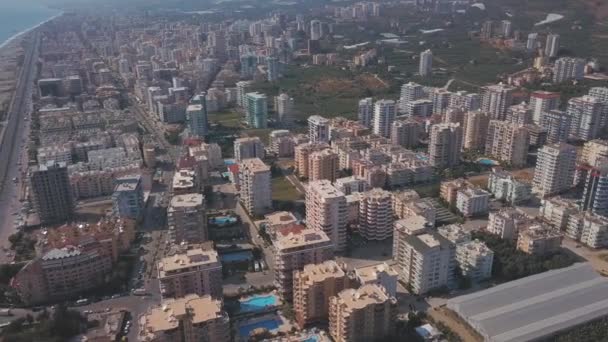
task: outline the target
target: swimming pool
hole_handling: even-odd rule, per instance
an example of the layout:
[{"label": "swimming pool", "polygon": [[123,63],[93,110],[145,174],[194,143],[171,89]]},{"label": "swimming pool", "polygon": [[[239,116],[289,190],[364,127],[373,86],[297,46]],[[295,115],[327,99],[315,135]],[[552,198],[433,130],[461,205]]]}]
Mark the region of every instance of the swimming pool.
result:
[{"label": "swimming pool", "polygon": [[242,339],[247,339],[252,331],[258,328],[264,328],[270,331],[278,329],[281,323],[277,318],[272,318],[252,323],[239,326],[239,334]]},{"label": "swimming pool", "polygon": [[278,299],[275,295],[269,294],[271,295],[259,295],[253,296],[247,300],[241,301],[240,306],[239,312],[242,313],[260,311],[268,307],[277,306],[278,304]]},{"label": "swimming pool", "polygon": [[210,219],[211,223],[217,225],[223,225],[232,224],[237,222],[237,218],[236,217],[226,216],[217,216],[219,217],[214,217]]},{"label": "swimming pool", "polygon": [[495,166],[499,164],[495,161],[490,159],[485,158],[481,158],[477,160],[477,164],[478,163],[485,166]]},{"label": "swimming pool", "polygon": [[231,159],[224,159],[224,164],[227,166],[231,165],[236,164],[235,160]]},{"label": "swimming pool", "polygon": [[253,257],[252,252],[248,250],[244,250],[246,251],[239,251],[230,253],[226,253],[224,254],[220,253],[220,258],[222,262],[235,262],[248,261],[252,259]]}]

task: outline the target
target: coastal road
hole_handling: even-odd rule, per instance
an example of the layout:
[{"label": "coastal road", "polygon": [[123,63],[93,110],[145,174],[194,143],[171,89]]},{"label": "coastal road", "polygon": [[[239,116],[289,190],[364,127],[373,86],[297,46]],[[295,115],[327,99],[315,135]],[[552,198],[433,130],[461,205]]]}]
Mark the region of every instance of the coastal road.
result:
[{"label": "coastal road", "polygon": [[[33,41],[26,51],[23,65],[20,71],[16,89],[8,115],[6,128],[2,135],[0,143],[0,219],[0,243],[7,247],[8,236],[14,232],[14,221],[17,216],[12,214],[19,211],[21,207],[19,202],[20,192],[24,184],[27,165],[27,158],[25,148],[28,139],[29,125],[30,121],[24,119],[30,116],[33,109],[32,100],[33,87],[37,73],[36,63],[38,59],[40,36],[40,32],[34,32]],[[6,261],[6,256],[0,252],[0,261]],[[13,182],[14,177],[18,179],[17,183]]]}]

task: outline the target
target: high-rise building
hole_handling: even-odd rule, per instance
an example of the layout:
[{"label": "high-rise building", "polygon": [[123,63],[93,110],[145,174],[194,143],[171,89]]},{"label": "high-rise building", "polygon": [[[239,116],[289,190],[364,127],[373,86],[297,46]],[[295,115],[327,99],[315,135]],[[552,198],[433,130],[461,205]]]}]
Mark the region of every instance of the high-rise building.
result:
[{"label": "high-rise building", "polygon": [[507,120],[519,126],[524,126],[533,123],[533,110],[527,103],[523,102],[517,105],[510,106],[507,111]]},{"label": "high-rise building", "polygon": [[487,86],[483,87],[481,111],[488,113],[491,119],[505,120],[508,108],[512,105],[515,88],[501,83],[500,84]]},{"label": "high-rise building", "polygon": [[258,59],[254,54],[246,54],[241,56],[240,57],[240,75],[242,79],[252,79],[256,71]]},{"label": "high-rise building", "polygon": [[303,143],[295,146],[294,150],[295,172],[301,177],[306,178],[310,178],[309,170],[310,172],[310,155],[314,152],[330,148],[327,143]]},{"label": "high-rise building", "polygon": [[279,157],[292,157],[294,154],[294,149],[295,145],[292,133],[288,130],[275,130],[270,132],[269,136],[270,144],[270,151],[274,152]]},{"label": "high-rise building", "polygon": [[223,299],[222,284],[222,266],[217,252],[213,249],[204,249],[194,244],[192,248],[178,251],[175,254],[162,258],[158,264],[158,276],[161,295],[162,299],[173,298],[180,298],[192,294],[200,296],[208,295],[215,299]]},{"label": "high-rise building", "polygon": [[255,128],[267,128],[268,120],[268,114],[267,99],[266,95],[255,92],[256,93],[246,93],[247,108],[247,122],[250,127]]},{"label": "high-rise building", "polygon": [[487,136],[487,131],[490,119],[488,115],[480,111],[472,111],[465,114],[464,134],[463,145],[464,149],[480,150],[484,148]]},{"label": "high-rise building", "polygon": [[139,340],[144,341],[167,342],[190,342],[203,341],[226,342],[231,341],[230,323],[228,314],[222,310],[222,301],[214,299],[208,296],[189,295],[183,298],[164,300],[161,307],[152,308],[143,314],[138,319],[140,323]]},{"label": "high-rise building", "polygon": [[501,23],[501,33],[504,38],[510,38],[512,34],[512,22],[508,20],[502,20]]},{"label": "high-rise building", "polygon": [[272,207],[272,201],[271,178],[270,167],[265,164],[260,158],[253,158],[251,159],[244,159],[239,165],[239,183],[240,189],[239,194],[244,207],[252,216],[260,216],[269,211]]},{"label": "high-rise building", "polygon": [[580,80],[584,78],[584,69],[586,64],[585,60],[580,58],[567,57],[563,57],[556,60],[553,69],[553,83],[561,83],[570,80]]},{"label": "high-rise building", "polygon": [[399,109],[400,113],[405,113],[405,107],[408,103],[424,98],[424,90],[422,85],[413,82],[409,82],[409,83],[402,85],[400,94],[399,103]]},{"label": "high-rise building", "polygon": [[245,109],[247,109],[248,102],[247,101],[247,95],[250,91],[252,89],[253,83],[252,81],[240,81],[236,83],[237,93],[237,105]]},{"label": "high-rise building", "polygon": [[309,170],[308,174],[311,181],[322,180],[328,180],[332,182],[336,180],[339,170],[339,155],[330,149],[325,149],[323,150],[314,152],[310,154],[309,161]]},{"label": "high-rise building", "polygon": [[270,56],[266,58],[267,70],[267,80],[270,82],[274,82],[278,80],[280,75],[279,65],[279,61],[277,57]]},{"label": "high-rise building", "polygon": [[608,217],[608,159],[604,158],[600,158],[594,166],[587,166],[586,178],[584,181],[584,191],[581,203],[581,210],[590,210],[592,213]]},{"label": "high-rise building", "polygon": [[540,126],[547,130],[547,136],[546,141],[548,144],[552,144],[564,142],[567,140],[571,130],[571,123],[572,117],[565,112],[557,109],[553,109],[542,113],[541,119]]},{"label": "high-rise building", "polygon": [[555,92],[541,91],[534,91],[530,96],[530,106],[533,112],[533,120],[534,124],[539,125],[541,124],[542,114],[551,110],[558,109],[560,104],[560,94]]},{"label": "high-rise building", "polygon": [[560,35],[558,34],[548,34],[547,37],[545,47],[545,55],[550,58],[557,57],[559,51],[560,45]]},{"label": "high-rise building", "polygon": [[189,130],[191,135],[197,137],[204,137],[208,135],[208,122],[206,102],[205,94],[202,94],[200,98],[201,98],[202,104],[192,104],[187,107],[186,114],[187,122]]},{"label": "high-rise building", "polygon": [[454,285],[455,259],[455,245],[447,239],[435,232],[416,235],[410,235],[405,230],[395,229],[393,240],[393,258],[396,263],[395,267],[399,277],[399,280],[409,285],[413,293],[418,294],[424,294],[431,290],[446,286],[450,287]]},{"label": "high-rise building", "polygon": [[603,110],[603,105],[597,98],[585,95],[585,96],[573,98],[569,100],[566,112],[571,118],[570,135],[574,138],[587,141],[595,139],[599,134],[601,130],[601,125]]},{"label": "high-rise building", "polygon": [[530,33],[529,35],[528,33],[526,48],[529,51],[533,51],[537,49],[538,47],[538,33]]},{"label": "high-rise building", "polygon": [[433,75],[432,74],[432,69],[433,55],[431,50],[426,50],[420,53],[419,70],[419,74],[421,77],[425,77]]},{"label": "high-rise building", "polygon": [[239,162],[245,159],[254,158],[264,158],[265,152],[263,143],[259,137],[247,137],[243,138],[239,138],[234,141],[234,156],[236,161]]},{"label": "high-rise building", "polygon": [[430,98],[432,102],[433,106],[433,114],[444,114],[446,111],[450,103],[452,93],[446,89],[442,88],[435,88],[430,94]]},{"label": "high-rise building", "polygon": [[592,87],[589,91],[588,95],[596,98],[602,103],[603,109],[601,124],[602,129],[608,125],[608,87]]},{"label": "high-rise building", "polygon": [[526,161],[529,142],[527,129],[506,121],[491,120],[488,127],[485,150],[485,154],[492,156],[500,160],[516,167],[520,167],[525,165]]},{"label": "high-rise building", "polygon": [[594,166],[598,164],[602,158],[608,158],[608,140],[603,140],[597,139],[585,143],[582,151],[581,156],[580,163],[592,166]]},{"label": "high-rise building", "polygon": [[176,195],[171,198],[170,204],[167,210],[167,217],[169,232],[169,238],[172,243],[178,244],[183,242],[188,243],[201,243],[208,240],[208,236],[206,208],[204,195],[195,193]]},{"label": "high-rise building", "polygon": [[321,21],[317,20],[312,20],[310,23],[310,39],[313,40],[319,40],[322,38],[324,34],[323,29],[323,24]]},{"label": "high-rise building", "polygon": [[574,178],[576,160],[577,156],[576,148],[564,143],[559,144],[546,145],[539,149],[538,154],[533,181],[533,189],[542,196],[552,195],[566,190],[572,187]]},{"label": "high-rise building", "polygon": [[367,127],[372,127],[374,111],[373,104],[373,100],[370,96],[370,98],[365,98],[359,101],[358,106],[358,121]]},{"label": "high-rise building", "polygon": [[324,142],[329,142],[329,120],[321,116],[317,115],[313,115],[308,118],[309,134],[309,140],[311,143]]},{"label": "high-rise building", "polygon": [[118,216],[136,220],[139,219],[145,204],[144,201],[144,193],[141,175],[132,175],[130,176],[121,177],[115,180],[116,185],[112,194],[113,214]]},{"label": "high-rise building", "polygon": [[33,199],[35,209],[38,214],[41,224],[45,224],[66,221],[71,217],[74,209],[74,201],[72,195],[72,190],[70,185],[67,167],[65,163],[57,163],[50,161],[45,164],[32,167],[30,171],[30,189]]},{"label": "high-rise building", "polygon": [[480,34],[480,38],[487,41],[493,37],[495,29],[495,24],[493,21],[489,20],[484,22],[483,21]]},{"label": "high-rise building", "polygon": [[460,108],[466,112],[473,111],[477,111],[481,106],[481,98],[479,94],[475,93],[469,93],[465,91],[457,91],[451,93],[449,107]]},{"label": "high-rise building", "polygon": [[286,127],[290,127],[293,123],[294,117],[293,119],[294,113],[294,99],[287,94],[283,93],[275,98],[275,109],[277,113],[279,121]]},{"label": "high-rise building", "polygon": [[329,313],[329,332],[335,342],[363,341],[381,340],[392,334],[395,328],[395,324],[397,311],[397,300],[393,297],[389,296],[385,289],[379,285],[371,284],[362,286],[358,289],[347,289],[341,292],[336,296],[330,298]]},{"label": "high-rise building", "polygon": [[336,251],[342,251],[346,248],[347,226],[347,206],[345,194],[338,190],[328,180],[310,181],[306,195],[306,215],[307,227],[324,231],[331,240]]},{"label": "high-rise building", "polygon": [[374,105],[373,128],[373,133],[385,137],[390,137],[391,126],[396,116],[396,112],[395,101],[391,100],[377,100]]},{"label": "high-rise building", "polygon": [[329,260],[319,264],[307,264],[302,270],[295,271],[293,277],[293,303],[296,320],[301,329],[310,324],[317,322],[327,322],[329,315],[329,302],[330,298],[337,295],[343,290],[351,287],[356,282],[333,260]]},{"label": "high-rise building", "polygon": [[390,135],[392,144],[402,146],[406,148],[413,148],[419,144],[419,140],[423,132],[423,128],[422,124],[412,119],[408,119],[404,120],[398,120],[393,122]]},{"label": "high-rise building", "polygon": [[361,236],[368,240],[384,240],[392,237],[393,223],[392,196],[390,192],[378,188],[376,188],[360,194],[359,199],[359,208],[358,231]]},{"label": "high-rise building", "polygon": [[333,259],[333,253],[334,247],[329,237],[322,231],[317,229],[307,228],[300,226],[293,226],[292,228],[284,230],[278,232],[274,241],[275,253],[275,282],[277,289],[283,300],[292,301],[292,295],[294,287],[293,281],[294,271],[303,270],[305,265],[314,264],[320,264],[326,261]]},{"label": "high-rise building", "polygon": [[431,128],[429,150],[430,164],[438,168],[451,167],[460,164],[460,152],[462,144],[463,132],[459,124],[445,123],[433,125]]}]

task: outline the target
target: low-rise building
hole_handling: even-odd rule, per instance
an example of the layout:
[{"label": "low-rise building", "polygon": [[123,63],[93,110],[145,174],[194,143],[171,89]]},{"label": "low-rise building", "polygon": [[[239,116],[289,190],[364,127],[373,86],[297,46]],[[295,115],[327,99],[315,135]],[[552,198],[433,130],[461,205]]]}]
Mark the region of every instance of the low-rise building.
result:
[{"label": "low-rise building", "polygon": [[397,285],[398,275],[396,271],[386,263],[381,263],[373,265],[356,268],[354,271],[356,278],[361,286],[371,284],[375,284],[384,287],[389,296],[396,297],[397,293]]},{"label": "low-rise building", "polygon": [[558,196],[550,198],[544,199],[541,202],[541,206],[539,214],[542,220],[548,223],[559,230],[566,230],[570,215],[574,214],[578,212],[578,208],[576,204],[573,200],[568,199]]},{"label": "low-rise building", "polygon": [[608,219],[604,216],[594,214],[587,212],[580,212],[569,216],[568,222],[568,226],[566,230],[566,235],[571,238],[576,240],[589,247],[595,249],[608,247]]},{"label": "low-rise building", "polygon": [[524,229],[532,224],[532,218],[520,211],[514,208],[505,208],[495,212],[490,212],[488,225],[486,229],[489,233],[496,235],[503,239],[515,241],[518,237],[519,231]]},{"label": "low-rise building", "polygon": [[479,282],[490,278],[492,274],[492,268],[494,253],[486,245],[486,244],[478,240],[473,240],[456,245],[456,260],[462,275],[463,276],[468,278],[475,282]]},{"label": "low-rise building", "polygon": [[532,188],[531,184],[526,183],[516,180],[509,172],[503,171],[493,171],[490,175],[488,182],[488,189],[493,194],[496,199],[503,200],[513,205],[529,200],[531,197]]},{"label": "low-rise building", "polygon": [[444,200],[448,205],[455,205],[457,200],[457,194],[459,190],[465,189],[473,186],[471,183],[464,179],[456,179],[454,180],[441,182],[440,189],[440,198]]},{"label": "low-rise building", "polygon": [[560,231],[548,226],[540,224],[530,226],[528,229],[520,231],[517,242],[517,249],[529,254],[536,255],[543,255],[555,252],[560,248],[563,236]]},{"label": "low-rise building", "polygon": [[487,191],[480,189],[466,188],[468,189],[461,190],[457,192],[457,196],[456,207],[465,217],[470,217],[484,214],[488,212],[489,201],[490,195]]}]

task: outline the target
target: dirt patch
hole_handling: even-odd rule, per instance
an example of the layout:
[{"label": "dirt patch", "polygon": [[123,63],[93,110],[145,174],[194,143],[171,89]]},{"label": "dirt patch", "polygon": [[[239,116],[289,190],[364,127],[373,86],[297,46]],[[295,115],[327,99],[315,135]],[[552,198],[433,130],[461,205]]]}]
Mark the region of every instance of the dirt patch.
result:
[{"label": "dirt patch", "polygon": [[533,179],[534,175],[534,168],[526,168],[528,169],[516,170],[511,172],[514,177],[518,180],[525,182],[531,183]]},{"label": "dirt patch", "polygon": [[377,76],[369,74],[363,74],[356,77],[356,82],[361,88],[368,89],[372,90],[372,91],[385,89],[388,88],[388,84]]},{"label": "dirt patch", "polygon": [[442,308],[437,308],[427,311],[427,313],[433,320],[441,322],[451,329],[455,334],[459,335],[462,340],[468,342],[482,342],[483,338],[475,331],[465,322],[452,311],[444,307],[440,307]]},{"label": "dirt patch", "polygon": [[589,10],[595,18],[596,20],[600,20],[607,19],[608,17],[608,3],[604,0],[580,0]]},{"label": "dirt patch", "polygon": [[356,87],[353,81],[351,80],[336,78],[324,78],[316,82],[316,84],[312,86],[316,92],[325,93],[349,93],[354,91]]}]

